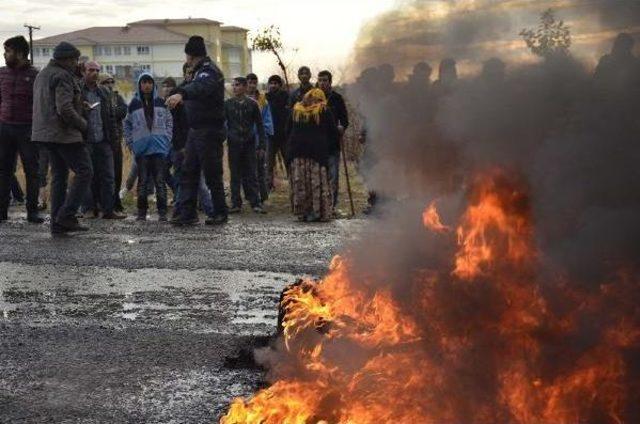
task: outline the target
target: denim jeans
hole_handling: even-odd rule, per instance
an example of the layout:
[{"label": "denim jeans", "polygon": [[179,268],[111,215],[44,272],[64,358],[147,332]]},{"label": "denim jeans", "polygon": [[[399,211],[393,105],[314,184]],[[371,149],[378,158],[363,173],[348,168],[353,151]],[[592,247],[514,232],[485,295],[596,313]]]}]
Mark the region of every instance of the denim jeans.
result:
[{"label": "denim jeans", "polygon": [[145,213],[148,209],[148,189],[150,184],[154,185],[156,194],[158,213],[164,216],[167,212],[167,189],[165,181],[166,169],[166,159],[164,155],[158,154],[135,157],[139,174],[137,189],[137,203],[138,213]]}]

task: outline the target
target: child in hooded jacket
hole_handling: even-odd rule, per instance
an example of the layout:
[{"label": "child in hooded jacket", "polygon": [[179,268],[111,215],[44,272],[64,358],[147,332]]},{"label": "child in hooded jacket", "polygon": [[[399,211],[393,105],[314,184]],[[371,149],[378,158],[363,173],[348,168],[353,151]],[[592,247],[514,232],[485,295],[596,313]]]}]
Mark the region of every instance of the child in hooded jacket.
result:
[{"label": "child in hooded jacket", "polygon": [[154,79],[149,73],[143,73],[138,80],[138,89],[128,108],[128,113],[124,123],[125,141],[135,157],[139,175],[137,187],[137,220],[142,221],[146,220],[148,205],[147,194],[148,196],[149,178],[154,182],[156,195],[159,221],[167,221],[167,190],[165,178],[166,159],[169,154],[173,132],[173,122],[171,112],[165,107],[165,101],[157,94],[157,87]]}]

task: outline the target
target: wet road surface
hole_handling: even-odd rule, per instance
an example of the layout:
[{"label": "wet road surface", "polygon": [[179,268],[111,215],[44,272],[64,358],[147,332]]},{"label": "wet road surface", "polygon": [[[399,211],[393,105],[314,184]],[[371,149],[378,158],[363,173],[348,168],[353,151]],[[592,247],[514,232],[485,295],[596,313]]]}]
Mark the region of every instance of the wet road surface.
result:
[{"label": "wet road surface", "polygon": [[288,216],[259,217],[246,214],[222,228],[199,227],[179,229],[155,222],[138,223],[129,219],[122,222],[87,221],[93,231],[72,237],[51,238],[46,225],[34,226],[15,216],[10,223],[0,224],[0,423],[215,423],[233,397],[251,395],[264,381],[260,370],[236,362],[239,352],[260,344],[275,331],[278,296],[284,286],[304,275],[319,276],[324,273],[330,260],[361,221],[337,221],[326,224],[298,224]]}]

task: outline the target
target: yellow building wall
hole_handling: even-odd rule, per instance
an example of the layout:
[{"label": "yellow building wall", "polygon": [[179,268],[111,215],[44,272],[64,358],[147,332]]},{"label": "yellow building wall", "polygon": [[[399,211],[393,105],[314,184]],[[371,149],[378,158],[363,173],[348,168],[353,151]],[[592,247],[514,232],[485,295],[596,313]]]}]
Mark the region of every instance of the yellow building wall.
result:
[{"label": "yellow building wall", "polygon": [[187,23],[183,24],[171,24],[164,26],[169,30],[188,36],[197,35],[203,37],[207,45],[207,49],[210,57],[218,63],[222,60],[221,56],[222,52],[221,45],[221,30],[219,24],[208,24]]},{"label": "yellow building wall", "polygon": [[76,46],[81,53],[81,56],[85,56],[89,58],[89,60],[94,60],[93,50],[93,46],[88,46],[76,45]]},{"label": "yellow building wall", "polygon": [[[246,75],[252,71],[251,53],[248,47],[248,39],[246,31],[238,30],[222,30],[222,42],[238,47],[242,49],[241,59],[242,69],[242,73]],[[229,58],[225,55],[223,50],[222,64],[224,65],[229,62]]]}]

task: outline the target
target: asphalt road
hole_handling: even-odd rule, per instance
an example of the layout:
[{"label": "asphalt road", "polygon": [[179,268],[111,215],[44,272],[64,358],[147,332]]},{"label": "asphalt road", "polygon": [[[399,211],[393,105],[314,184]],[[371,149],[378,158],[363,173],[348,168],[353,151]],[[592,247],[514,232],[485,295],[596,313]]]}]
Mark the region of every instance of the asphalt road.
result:
[{"label": "asphalt road", "polygon": [[33,226],[14,214],[11,222],[0,224],[0,423],[216,423],[233,397],[251,395],[263,382],[263,373],[238,358],[240,353],[264,342],[275,330],[278,295],[285,286],[303,275],[320,276],[326,271],[330,259],[361,221],[337,221],[325,224],[300,224],[288,216],[257,216],[245,213],[220,229],[201,226],[181,230],[155,222],[137,223],[130,219],[120,222],[88,221],[93,231],[82,235],[52,238],[46,225]]}]

